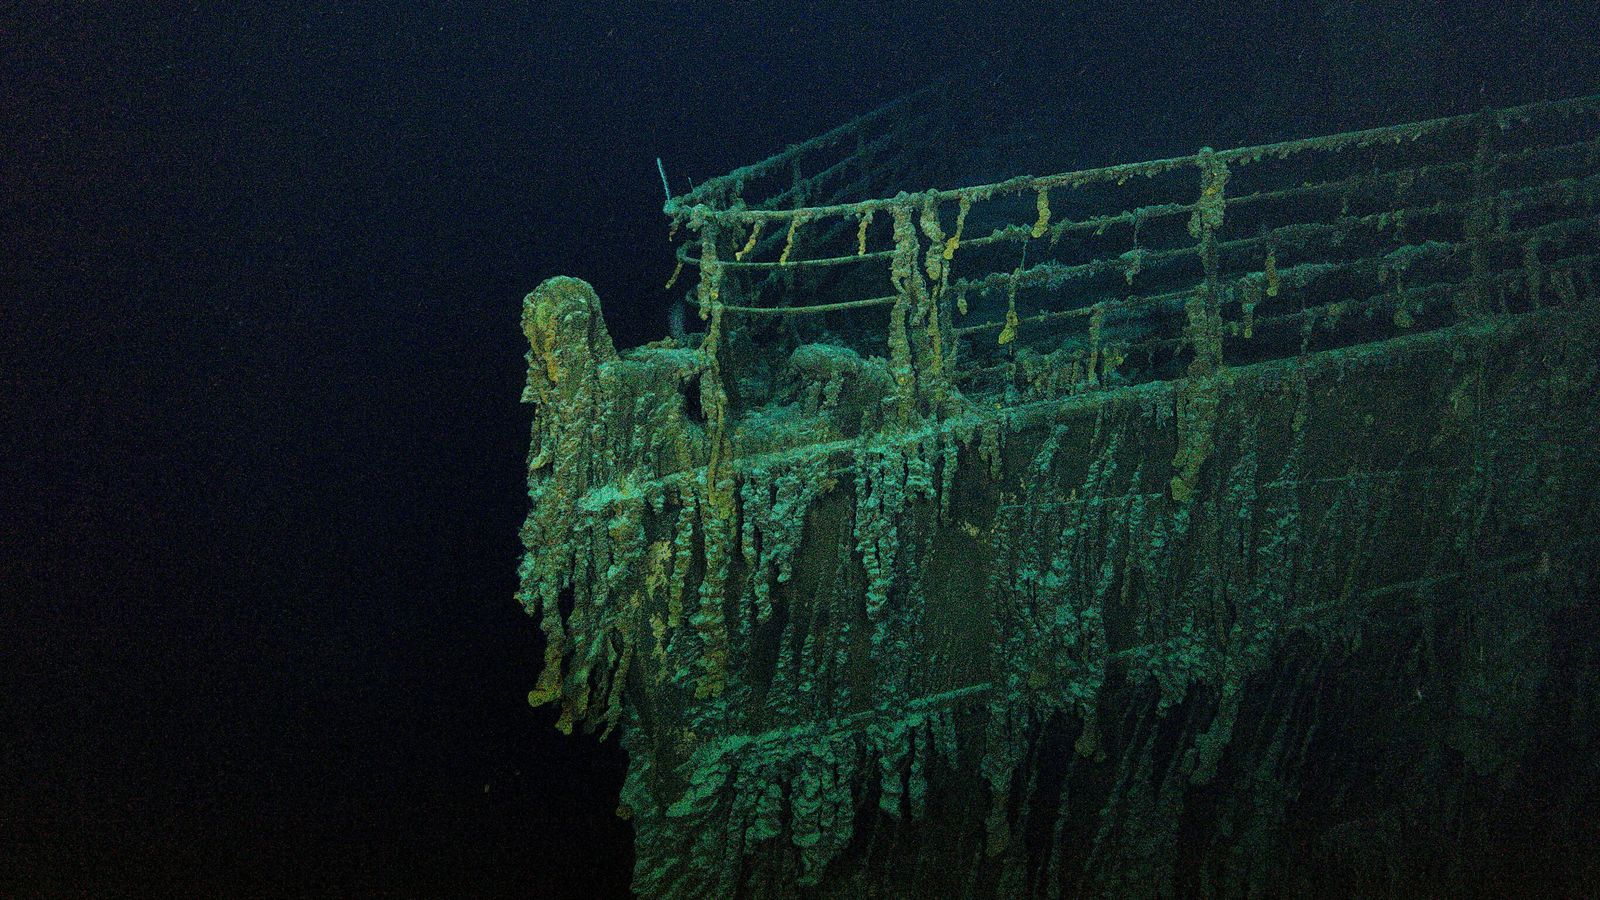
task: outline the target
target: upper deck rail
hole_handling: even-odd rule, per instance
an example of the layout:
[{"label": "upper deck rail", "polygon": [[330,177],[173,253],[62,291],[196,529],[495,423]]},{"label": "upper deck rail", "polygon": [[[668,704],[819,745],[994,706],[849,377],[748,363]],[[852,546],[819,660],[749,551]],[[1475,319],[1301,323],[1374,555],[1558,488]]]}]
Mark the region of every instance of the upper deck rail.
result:
[{"label": "upper deck rail", "polygon": [[1010,401],[1214,370],[1221,366],[1364,343],[1483,316],[1567,302],[1593,290],[1600,234],[1600,94],[1309,138],[961,187],[852,200],[925,171],[914,144],[927,131],[939,90],[928,88],[761,162],[709,181],[666,204],[675,232],[688,228],[677,266],[698,269],[698,283],[687,298],[716,331],[729,316],[782,321],[793,339],[843,341],[861,352],[890,358],[908,406],[927,411],[959,393]]}]

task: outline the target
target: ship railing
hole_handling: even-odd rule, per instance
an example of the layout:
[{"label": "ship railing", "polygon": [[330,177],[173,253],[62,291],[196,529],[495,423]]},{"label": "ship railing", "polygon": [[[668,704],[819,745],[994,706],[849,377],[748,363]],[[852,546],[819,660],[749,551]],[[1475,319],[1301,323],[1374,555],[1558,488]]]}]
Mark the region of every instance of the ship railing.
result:
[{"label": "ship railing", "polygon": [[1600,233],[1600,94],[1295,140],[955,188],[846,200],[926,168],[905,145],[930,132],[931,88],[668,201],[667,214],[685,239],[676,252],[679,270],[699,270],[686,299],[719,328],[732,316],[780,321],[800,339],[844,340],[914,371],[918,391],[1028,399],[1162,378],[1211,373],[1224,366],[1334,349],[1495,315],[1514,314],[1595,295]]}]

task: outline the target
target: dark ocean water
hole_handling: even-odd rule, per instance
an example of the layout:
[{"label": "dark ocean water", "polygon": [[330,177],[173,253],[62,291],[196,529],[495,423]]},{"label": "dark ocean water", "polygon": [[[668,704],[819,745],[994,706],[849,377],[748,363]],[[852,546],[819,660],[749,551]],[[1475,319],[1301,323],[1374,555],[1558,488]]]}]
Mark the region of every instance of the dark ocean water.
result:
[{"label": "dark ocean water", "polygon": [[614,896],[625,894],[632,862],[629,827],[612,814],[625,760],[616,743],[556,734],[553,710],[526,707],[542,647],[536,627],[514,600],[529,414],[519,403],[525,346],[517,324],[522,295],[551,274],[578,275],[596,286],[620,347],[665,334],[668,255],[657,157],[676,189],[756,160],[948,72],[997,71],[996,122],[1019,121],[1040,104],[1072,105],[1072,135],[1024,133],[1078,164],[1107,163],[1589,92],[1600,83],[1591,37],[1594,3],[1516,1],[1478,4],[1192,3],[1159,5],[945,4],[876,10],[847,3],[4,4],[0,9],[0,674],[0,896]]}]

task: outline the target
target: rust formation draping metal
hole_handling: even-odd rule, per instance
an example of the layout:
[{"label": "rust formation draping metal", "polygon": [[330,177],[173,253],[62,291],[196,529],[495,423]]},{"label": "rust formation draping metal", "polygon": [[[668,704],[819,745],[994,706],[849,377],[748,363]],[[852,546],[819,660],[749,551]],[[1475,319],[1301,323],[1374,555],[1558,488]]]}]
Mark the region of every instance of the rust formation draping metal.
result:
[{"label": "rust formation draping metal", "polygon": [[[625,351],[613,348],[593,289],[574,278],[550,278],[524,300],[533,423],[520,597],[548,638],[532,702],[559,706],[558,728],[621,729],[631,760],[618,812],[636,824],[635,891],[669,897],[1303,895],[1328,882],[1375,895],[1462,889],[1513,832],[1600,858],[1585,812],[1599,802],[1600,767],[1551,767],[1571,745],[1600,749],[1600,705],[1569,700],[1600,683],[1594,577],[1600,548],[1600,101],[1591,97],[1323,137],[944,190],[899,191],[941,177],[926,151],[951,107],[936,87],[668,201],[701,330]],[[1517,817],[1540,797],[1540,823]]]}]

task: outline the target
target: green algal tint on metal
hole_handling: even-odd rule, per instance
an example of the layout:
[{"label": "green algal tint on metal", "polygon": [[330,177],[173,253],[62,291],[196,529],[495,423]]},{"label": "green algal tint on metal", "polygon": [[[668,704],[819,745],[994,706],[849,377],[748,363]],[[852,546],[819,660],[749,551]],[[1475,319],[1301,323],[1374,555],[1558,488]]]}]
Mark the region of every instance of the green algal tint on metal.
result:
[{"label": "green algal tint on metal", "polygon": [[[1563,623],[1591,616],[1600,457],[1599,147],[1593,98],[1187,157],[856,202],[893,163],[895,142],[949,111],[923,94],[669,201],[705,331],[620,353],[612,349],[593,290],[573,278],[549,279],[525,300],[532,430],[521,599],[547,635],[546,661],[529,701],[561,706],[560,728],[621,729],[631,762],[619,809],[637,828],[635,890],[647,896],[1160,896],[1288,891],[1311,872],[1377,891],[1471,882],[1473,860],[1428,849],[1492,845],[1501,809],[1552,736],[1600,733],[1593,704],[1555,710],[1551,671]],[[976,235],[968,220],[1007,193],[1035,197],[1035,216]],[[1562,650],[1570,678],[1600,683],[1594,642]],[[1117,205],[1132,180],[1144,182],[1137,207]]]}]

